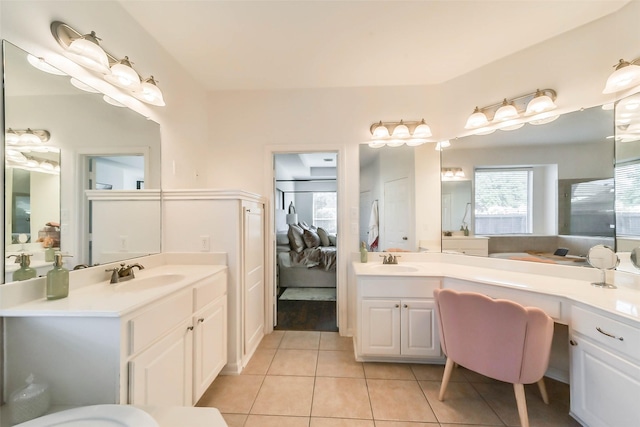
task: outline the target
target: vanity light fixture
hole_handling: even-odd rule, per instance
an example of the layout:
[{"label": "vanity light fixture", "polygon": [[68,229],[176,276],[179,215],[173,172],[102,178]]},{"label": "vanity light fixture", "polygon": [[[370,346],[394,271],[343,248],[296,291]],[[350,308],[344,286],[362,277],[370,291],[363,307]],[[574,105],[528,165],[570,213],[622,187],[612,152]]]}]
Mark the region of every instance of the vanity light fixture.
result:
[{"label": "vanity light fixture", "polygon": [[524,126],[525,123],[538,124],[548,123],[558,118],[560,116],[551,112],[558,107],[554,102],[557,96],[556,92],[552,89],[537,89],[536,91],[510,99],[504,98],[502,102],[480,108],[476,106],[473,112],[469,117],[465,125],[465,129],[474,130],[473,134],[484,135],[489,134],[493,132],[497,129],[504,130],[514,130]]},{"label": "vanity light fixture", "polygon": [[37,129],[33,130],[29,128],[25,130],[8,128],[5,133],[5,144],[10,145],[31,145],[38,146],[50,140],[50,134],[47,130]]},{"label": "vanity light fixture", "polygon": [[398,147],[405,144],[409,146],[417,146],[426,143],[432,135],[431,129],[423,119],[420,121],[407,121],[401,120],[398,122],[384,122],[380,121],[371,125],[370,130],[372,137],[369,146],[373,148],[380,148],[386,145],[390,147]]},{"label": "vanity light fixture", "polygon": [[458,167],[455,167],[451,168],[442,168],[441,170],[441,174],[442,180],[448,181],[449,180],[460,180],[465,178],[465,174],[462,168]]},{"label": "vanity light fixture", "polygon": [[125,91],[140,101],[156,106],[166,106],[161,90],[157,87],[157,81],[152,77],[142,79],[137,71],[132,67],[131,62],[126,55],[123,59],[118,59],[104,50],[99,44],[100,40],[93,31],[89,34],[84,35],[62,22],[55,21],[51,23],[51,31],[58,44],[63,48],[65,56],[79,65],[102,74],[105,81]]},{"label": "vanity light fixture", "polygon": [[604,94],[608,94],[628,89],[632,87],[640,84],[640,64],[640,57],[628,62],[622,59],[614,66],[615,70],[608,78],[602,93]]},{"label": "vanity light fixture", "polygon": [[449,140],[443,140],[436,143],[435,150],[438,151],[442,151],[442,149],[447,148],[451,146],[451,144]]}]

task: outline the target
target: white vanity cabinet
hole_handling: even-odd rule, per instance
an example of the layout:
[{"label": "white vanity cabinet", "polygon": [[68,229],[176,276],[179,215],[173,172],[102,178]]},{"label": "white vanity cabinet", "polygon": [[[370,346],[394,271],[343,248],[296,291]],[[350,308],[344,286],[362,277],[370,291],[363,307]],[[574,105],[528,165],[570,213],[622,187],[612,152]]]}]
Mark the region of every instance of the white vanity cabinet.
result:
[{"label": "white vanity cabinet", "polygon": [[571,338],[570,342],[571,356],[571,414],[582,423],[591,427],[609,427],[638,425],[640,417],[640,329],[623,322],[590,308],[574,305],[571,309]]},{"label": "white vanity cabinet", "polygon": [[53,316],[49,314],[5,318],[7,347],[6,364],[8,369],[7,382],[9,391],[18,388],[28,374],[32,372],[52,386],[52,404],[73,406],[111,403],[159,406],[193,406],[226,364],[227,350],[227,267],[213,273],[166,295],[153,300],[126,314],[81,312],[70,315]]},{"label": "white vanity cabinet", "polygon": [[357,288],[357,316],[358,320],[356,342],[357,359],[362,360],[377,360],[420,361],[441,359],[441,351],[433,295],[433,290],[440,287],[441,279],[394,276],[359,276]]}]

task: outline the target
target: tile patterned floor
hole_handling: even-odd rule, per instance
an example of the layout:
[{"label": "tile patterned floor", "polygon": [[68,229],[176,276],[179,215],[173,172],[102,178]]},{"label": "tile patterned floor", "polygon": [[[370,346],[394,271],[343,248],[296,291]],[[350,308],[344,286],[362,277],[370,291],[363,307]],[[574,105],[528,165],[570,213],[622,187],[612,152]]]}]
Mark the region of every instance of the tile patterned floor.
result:
[{"label": "tile patterned floor", "polygon": [[[219,376],[203,396],[198,405],[219,408],[230,427],[424,427],[520,426],[512,385],[486,378],[462,368],[454,370],[444,403],[437,400],[443,369],[441,365],[396,364],[388,363],[359,363],[354,360],[352,340],[333,332],[297,331],[275,331],[264,338],[254,356],[240,376]],[[569,415],[569,386],[546,378],[550,401],[548,406],[542,402],[537,386],[525,386],[531,427],[580,427]]]}]

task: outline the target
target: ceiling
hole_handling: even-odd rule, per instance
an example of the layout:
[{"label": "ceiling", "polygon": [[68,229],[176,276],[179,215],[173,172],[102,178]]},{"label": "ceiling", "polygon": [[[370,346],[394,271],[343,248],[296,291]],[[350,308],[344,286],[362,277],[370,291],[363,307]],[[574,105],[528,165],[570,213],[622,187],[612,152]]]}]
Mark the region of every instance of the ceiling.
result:
[{"label": "ceiling", "polygon": [[350,1],[300,1],[134,0],[119,0],[127,12],[155,39],[207,90],[267,90],[276,89],[439,84],[616,11],[630,1],[606,0],[541,0],[379,1],[354,0]]}]

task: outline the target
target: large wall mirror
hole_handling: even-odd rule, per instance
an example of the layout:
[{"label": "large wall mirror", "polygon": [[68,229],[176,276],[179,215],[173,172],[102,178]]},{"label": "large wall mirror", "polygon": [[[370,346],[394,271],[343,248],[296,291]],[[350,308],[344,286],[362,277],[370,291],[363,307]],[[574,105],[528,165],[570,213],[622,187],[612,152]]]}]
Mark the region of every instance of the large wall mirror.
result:
[{"label": "large wall mirror", "polygon": [[[417,186],[415,178],[423,167],[434,168],[436,164],[423,165],[416,154],[425,147],[407,147],[375,149],[364,145],[360,147],[361,170],[360,179],[361,200],[360,218],[361,240],[367,239],[371,202],[385,197],[384,183],[402,179],[408,183],[409,196],[404,206],[409,211],[408,226],[415,222],[415,207],[428,204],[430,209],[441,209],[442,247],[444,251],[528,261],[584,266],[588,249],[597,244],[615,245],[613,111],[598,106],[563,115],[553,122],[538,126],[528,125],[514,131],[497,131],[490,135],[462,137],[450,142],[452,146],[441,151],[441,202],[437,203],[423,201],[419,190],[413,198],[411,190]],[[407,229],[407,250],[422,250],[415,230]],[[390,242],[380,245],[382,249],[397,245]],[[381,228],[386,220],[380,212]]]},{"label": "large wall mirror", "polygon": [[616,158],[615,162],[616,198],[616,214],[617,250],[621,252],[629,252],[640,246],[640,92],[616,102],[615,113]]},{"label": "large wall mirror", "polygon": [[[71,255],[66,261],[67,267],[98,264],[160,252],[160,134],[159,125],[97,93],[88,86],[62,73],[45,72],[35,67],[27,52],[3,40],[5,139],[5,282],[12,281],[12,272],[18,267],[8,255],[23,252],[32,253],[31,264],[41,275],[51,268],[51,262],[46,261],[48,247]],[[134,219],[142,213],[148,219],[145,223]],[[141,198],[144,204],[131,204]]]}]

